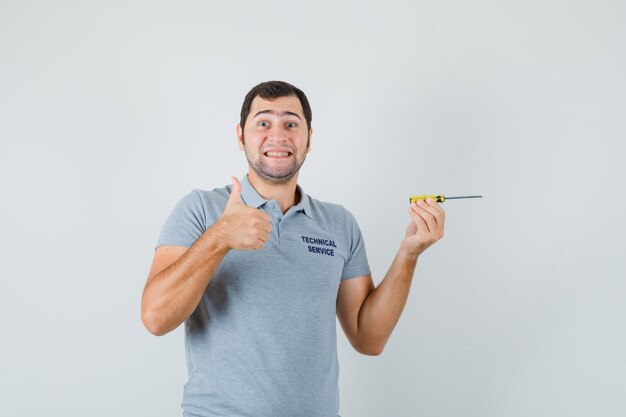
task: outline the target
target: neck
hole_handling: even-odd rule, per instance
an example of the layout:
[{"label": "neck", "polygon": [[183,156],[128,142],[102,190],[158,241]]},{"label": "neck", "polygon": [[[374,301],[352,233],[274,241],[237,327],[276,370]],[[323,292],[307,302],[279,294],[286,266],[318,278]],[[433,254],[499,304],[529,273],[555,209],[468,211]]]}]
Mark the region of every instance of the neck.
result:
[{"label": "neck", "polygon": [[296,192],[298,173],[290,180],[288,182],[281,184],[276,184],[268,182],[257,175],[251,168],[248,173],[249,182],[262,197],[267,200],[271,200],[273,199],[277,201],[283,213],[284,213],[291,207],[299,202],[300,196]]}]

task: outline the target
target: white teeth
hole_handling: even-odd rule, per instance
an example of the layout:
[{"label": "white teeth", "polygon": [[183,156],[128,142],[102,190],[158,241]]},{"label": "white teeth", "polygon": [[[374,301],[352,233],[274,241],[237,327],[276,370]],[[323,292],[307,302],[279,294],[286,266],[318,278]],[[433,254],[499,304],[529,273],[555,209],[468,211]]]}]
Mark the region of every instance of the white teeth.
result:
[{"label": "white teeth", "polygon": [[290,154],[287,152],[267,152],[266,155],[269,156],[287,156]]}]

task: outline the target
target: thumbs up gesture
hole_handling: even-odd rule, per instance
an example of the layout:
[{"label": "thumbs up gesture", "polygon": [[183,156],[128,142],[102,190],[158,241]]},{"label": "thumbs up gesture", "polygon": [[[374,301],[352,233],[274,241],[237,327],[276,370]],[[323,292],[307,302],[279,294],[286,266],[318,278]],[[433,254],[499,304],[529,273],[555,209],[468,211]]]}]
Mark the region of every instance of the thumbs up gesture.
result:
[{"label": "thumbs up gesture", "polygon": [[232,177],[232,188],[230,196],[224,211],[216,223],[219,227],[222,233],[221,234],[229,249],[250,250],[260,250],[269,239],[271,228],[271,217],[262,210],[250,207],[243,203],[241,199],[241,184],[237,178]]}]

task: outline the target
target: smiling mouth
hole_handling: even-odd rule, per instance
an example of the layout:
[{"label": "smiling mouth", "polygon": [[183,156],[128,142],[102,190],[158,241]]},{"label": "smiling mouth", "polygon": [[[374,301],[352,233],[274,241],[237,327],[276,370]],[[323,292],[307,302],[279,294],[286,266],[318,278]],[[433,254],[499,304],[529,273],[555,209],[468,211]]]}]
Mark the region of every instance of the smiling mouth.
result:
[{"label": "smiling mouth", "polygon": [[277,158],[284,157],[289,157],[293,155],[292,152],[273,152],[269,151],[271,152],[265,152],[264,155],[268,157],[279,157]]}]

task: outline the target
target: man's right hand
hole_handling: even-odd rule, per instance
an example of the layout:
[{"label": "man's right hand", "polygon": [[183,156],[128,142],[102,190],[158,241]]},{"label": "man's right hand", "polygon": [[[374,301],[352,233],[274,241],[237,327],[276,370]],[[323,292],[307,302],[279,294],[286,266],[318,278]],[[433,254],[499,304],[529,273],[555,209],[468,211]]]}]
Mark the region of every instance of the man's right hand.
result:
[{"label": "man's right hand", "polygon": [[229,249],[248,250],[260,250],[269,239],[271,228],[271,217],[262,210],[250,207],[243,203],[241,199],[241,185],[237,178],[232,177],[233,184],[230,196],[224,211],[216,223],[220,230],[222,236]]}]

